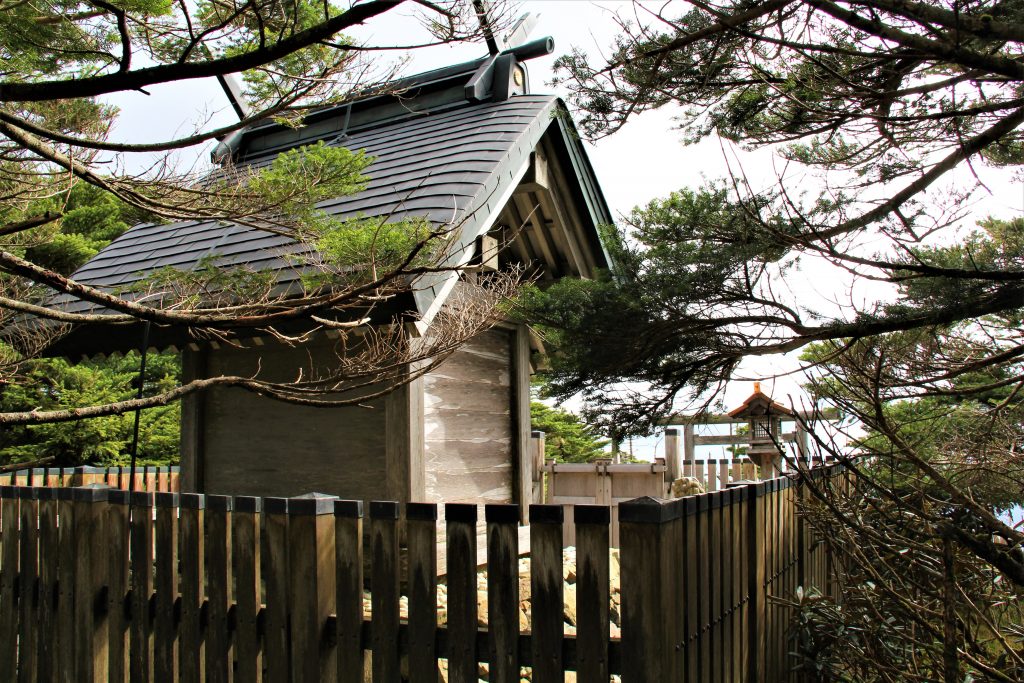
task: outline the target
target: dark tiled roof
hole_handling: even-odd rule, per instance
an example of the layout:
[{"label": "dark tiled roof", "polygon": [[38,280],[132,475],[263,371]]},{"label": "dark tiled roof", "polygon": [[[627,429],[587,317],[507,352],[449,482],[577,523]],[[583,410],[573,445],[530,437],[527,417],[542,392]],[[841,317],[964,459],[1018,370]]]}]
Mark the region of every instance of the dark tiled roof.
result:
[{"label": "dark tiled roof", "polygon": [[[370,179],[365,190],[355,195],[326,201],[319,206],[335,216],[363,215],[425,216],[434,222],[461,224],[461,244],[468,247],[503,203],[544,132],[552,125],[555,110],[564,107],[554,95],[519,95],[500,102],[469,103],[418,113],[339,136],[336,130],[323,138],[329,144],[364,150],[376,160],[365,170]],[[235,225],[190,221],[164,225],[141,224],[127,231],[73,275],[75,279],[86,284],[113,289],[127,287],[154,270],[169,266],[185,271],[210,256],[223,265],[248,264],[257,269],[279,269],[282,283],[296,277],[288,262],[281,257],[299,247],[286,238]],[[417,293],[417,307],[426,314],[441,293],[443,277],[436,277]],[[258,166],[268,164],[281,149],[274,149],[243,160]],[[92,304],[67,300],[60,302],[69,311],[93,309]],[[315,140],[303,139],[295,144],[306,144]]]}]

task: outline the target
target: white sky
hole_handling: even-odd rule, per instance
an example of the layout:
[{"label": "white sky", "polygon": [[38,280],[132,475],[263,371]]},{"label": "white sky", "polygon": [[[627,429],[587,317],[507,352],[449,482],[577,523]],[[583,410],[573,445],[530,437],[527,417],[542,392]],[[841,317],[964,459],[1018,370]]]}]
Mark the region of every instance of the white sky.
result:
[{"label": "white sky", "polygon": [[[620,132],[593,145],[586,143],[587,150],[609,205],[616,216],[680,188],[697,186],[707,180],[726,176],[730,165],[740,164],[755,188],[773,183],[776,168],[769,153],[743,154],[710,139],[689,148],[682,144],[670,111],[655,111],[636,118]],[[235,119],[217,83],[213,79],[153,87],[148,94],[127,93],[114,100],[122,109],[113,137],[129,141],[150,141],[188,132],[203,121],[229,123]],[[627,0],[528,0],[517,3],[516,17],[525,11],[539,14],[539,22],[528,39],[552,36],[555,41],[555,54],[527,62],[532,92],[549,92],[554,58],[578,47],[595,57],[607,52],[617,31],[613,13],[631,17],[632,3]],[[404,72],[411,74],[475,58],[487,53],[483,44],[437,47],[414,54]],[[1007,217],[1022,210],[1022,192],[1019,184],[1010,184],[1005,175],[987,179],[994,191],[984,197],[981,212]],[[392,42],[413,36],[419,27],[407,19],[395,17],[373,22],[367,31],[355,35]],[[823,283],[813,277],[793,286],[800,288],[794,295],[814,297],[825,307],[831,298],[850,302],[850,295],[834,281]],[[800,375],[765,380],[761,388],[781,402],[801,402]],[[743,366],[746,376],[766,378],[798,368],[795,360],[784,358],[760,358]],[[750,381],[732,383],[724,396],[728,406],[740,403],[752,390]],[[194,153],[181,155],[184,163],[195,157]],[[202,160],[208,156],[209,146],[202,151]],[[649,443],[637,450],[648,453]]]}]

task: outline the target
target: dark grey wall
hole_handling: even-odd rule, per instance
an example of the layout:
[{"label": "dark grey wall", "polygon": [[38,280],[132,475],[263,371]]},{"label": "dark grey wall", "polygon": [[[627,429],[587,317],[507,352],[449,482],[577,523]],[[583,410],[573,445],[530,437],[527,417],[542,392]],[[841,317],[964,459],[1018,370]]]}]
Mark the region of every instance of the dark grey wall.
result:
[{"label": "dark grey wall", "polygon": [[[369,401],[369,407],[314,408],[279,402],[239,389],[227,388],[208,391],[193,414],[200,420],[195,448],[199,455],[197,466],[198,489],[207,493],[267,496],[292,496],[313,491],[366,500],[387,498],[385,398]],[[277,344],[247,349],[206,350],[205,376],[224,374],[253,375],[259,370],[260,378],[292,379],[300,366],[307,372],[330,363],[335,356],[334,345],[326,340],[297,350]],[[186,435],[191,425],[185,424]]]}]

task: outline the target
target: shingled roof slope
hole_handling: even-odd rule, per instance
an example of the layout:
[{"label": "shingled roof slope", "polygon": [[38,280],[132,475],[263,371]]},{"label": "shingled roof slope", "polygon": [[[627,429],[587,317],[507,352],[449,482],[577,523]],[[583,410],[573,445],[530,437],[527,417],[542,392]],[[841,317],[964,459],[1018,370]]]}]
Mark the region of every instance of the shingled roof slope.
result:
[{"label": "shingled roof slope", "polygon": [[[502,102],[470,104],[435,113],[412,114],[406,118],[326,140],[328,144],[364,150],[375,159],[366,171],[370,180],[365,190],[355,195],[324,201],[319,207],[337,216],[365,215],[424,216],[439,224],[461,224],[466,235],[492,212],[491,204],[511,179],[511,175],[528,161],[529,155],[552,120],[552,112],[561,105],[555,96],[521,95]],[[76,272],[73,278],[88,285],[113,289],[128,287],[152,271],[169,266],[185,270],[212,256],[221,265],[247,264],[258,269],[279,269],[283,282],[297,276],[283,256],[303,248],[288,238],[241,226],[191,221],[164,225],[142,224],[127,231]],[[267,165],[280,150],[244,160],[257,166]],[[73,311],[91,308],[91,303],[73,302],[66,307]]]}]

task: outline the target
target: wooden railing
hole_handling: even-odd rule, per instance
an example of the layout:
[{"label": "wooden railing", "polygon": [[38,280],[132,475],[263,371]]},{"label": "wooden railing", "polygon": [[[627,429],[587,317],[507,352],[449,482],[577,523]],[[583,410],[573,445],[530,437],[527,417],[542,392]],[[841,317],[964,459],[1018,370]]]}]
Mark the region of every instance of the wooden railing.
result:
[{"label": "wooden railing", "polygon": [[178,492],[180,488],[180,470],[178,466],[140,466],[135,468],[133,484],[131,467],[105,467],[83,466],[71,468],[37,468],[0,472],[0,485],[44,487],[79,487],[94,484],[105,484],[117,489],[151,492]]},{"label": "wooden railing", "polygon": [[[671,501],[644,498],[621,504],[621,639],[610,636],[609,507],[577,505],[569,521],[560,505],[530,506],[530,575],[519,577],[517,506],[486,505],[486,609],[478,603],[476,505],[371,502],[365,519],[363,503],[315,495],[286,499],[124,491],[95,484],[84,488],[0,486],[0,681],[294,681],[437,681],[440,668],[448,681],[478,681],[482,663],[490,667],[485,681],[519,681],[527,666],[534,682],[564,681],[566,671],[577,671],[579,681],[701,681],[784,681],[791,678],[790,610],[775,599],[791,597],[798,585],[834,589],[825,545],[814,543],[796,510],[804,486],[782,478]],[[576,628],[565,627],[562,537],[567,523],[576,527]],[[439,511],[444,513],[446,608],[439,619],[437,562]],[[527,625],[520,621],[520,585],[529,586],[531,605]],[[812,473],[822,486],[836,480],[832,468]]]}]

